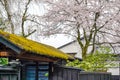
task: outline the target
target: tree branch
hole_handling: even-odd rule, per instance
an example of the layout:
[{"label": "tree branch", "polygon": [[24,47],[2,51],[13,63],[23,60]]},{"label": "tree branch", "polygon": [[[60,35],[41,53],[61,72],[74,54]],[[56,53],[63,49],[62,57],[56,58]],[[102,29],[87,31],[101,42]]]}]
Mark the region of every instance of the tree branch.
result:
[{"label": "tree branch", "polygon": [[[96,35],[97,35],[98,30],[96,24],[97,19],[99,18],[100,15],[100,12],[97,12],[95,13],[95,19],[94,20],[93,28],[90,34],[90,37],[89,37],[89,45],[91,41],[91,39],[93,39],[92,43],[93,42],[91,53],[93,54],[94,50],[95,50],[95,44],[94,43],[96,42]],[[94,30],[93,29],[94,29]],[[92,38],[93,37],[93,38]]]},{"label": "tree branch", "polygon": [[74,1],[78,2],[76,3],[80,5],[80,2],[77,0]]},{"label": "tree branch", "polygon": [[26,15],[28,8],[29,3],[30,5],[31,0],[28,0],[28,1],[25,7],[25,10],[22,17],[22,22],[21,26],[22,30],[22,36],[25,36],[24,28],[24,24],[26,20]]},{"label": "tree branch", "polygon": [[[97,45],[108,44],[112,44],[110,45],[116,44],[120,44],[120,42],[101,42],[97,43],[93,43]],[[92,45],[94,44],[89,44]]]},{"label": "tree branch", "polygon": [[87,35],[85,29],[83,27],[83,31],[84,37],[86,42],[88,42]]},{"label": "tree branch", "polygon": [[39,25],[46,26],[32,19],[25,19],[27,20],[35,23]]},{"label": "tree branch", "polygon": [[83,48],[83,45],[80,39],[81,38],[79,28],[77,28],[77,40],[80,45],[81,48]]},{"label": "tree branch", "polygon": [[0,0],[1,3],[4,7],[4,4],[2,0]]},{"label": "tree branch", "polygon": [[105,33],[116,37],[120,38],[120,35],[116,35],[108,32],[102,31],[98,31],[101,33]]},{"label": "tree branch", "polygon": [[13,24],[11,15],[9,11],[8,1],[6,0],[4,0],[4,5],[7,15],[9,21],[11,26],[11,33],[15,34],[14,33],[14,25]]},{"label": "tree branch", "polygon": [[25,38],[31,35],[37,31],[36,29],[26,35],[24,36]]}]

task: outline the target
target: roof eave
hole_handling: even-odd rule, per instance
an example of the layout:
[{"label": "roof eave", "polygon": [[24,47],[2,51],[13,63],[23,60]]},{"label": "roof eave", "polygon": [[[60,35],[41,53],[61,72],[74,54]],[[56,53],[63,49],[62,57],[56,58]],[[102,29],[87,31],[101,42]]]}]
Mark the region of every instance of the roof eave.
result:
[{"label": "roof eave", "polygon": [[0,34],[0,42],[13,50],[19,54],[21,53],[22,49],[11,42],[2,36]]}]

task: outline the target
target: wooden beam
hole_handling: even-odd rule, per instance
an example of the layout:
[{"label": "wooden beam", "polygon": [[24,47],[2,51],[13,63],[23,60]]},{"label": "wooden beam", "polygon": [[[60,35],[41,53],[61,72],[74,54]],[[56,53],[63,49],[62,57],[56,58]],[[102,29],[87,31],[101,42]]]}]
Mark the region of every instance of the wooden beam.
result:
[{"label": "wooden beam", "polygon": [[16,53],[20,54],[22,49],[8,40],[4,38],[4,37],[0,35],[0,43],[1,43],[5,45],[16,52]]},{"label": "wooden beam", "polygon": [[21,59],[31,61],[45,62],[55,62],[59,59],[54,58],[51,58],[39,55],[28,53],[22,52],[24,53],[18,54],[16,52],[9,50],[7,51],[0,51],[0,57],[11,57],[12,59],[12,57],[17,59]]},{"label": "wooden beam", "polygon": [[32,61],[45,62],[54,62],[58,60],[59,59],[49,58],[45,57],[37,55],[36,55],[25,53],[24,55],[20,55],[14,56],[13,57],[20,59],[28,60]]},{"label": "wooden beam", "polygon": [[0,57],[9,57],[13,55],[14,55],[14,53],[10,51],[0,51]]},{"label": "wooden beam", "polygon": [[3,51],[1,52],[0,53],[0,57],[8,57],[9,55],[7,52]]}]

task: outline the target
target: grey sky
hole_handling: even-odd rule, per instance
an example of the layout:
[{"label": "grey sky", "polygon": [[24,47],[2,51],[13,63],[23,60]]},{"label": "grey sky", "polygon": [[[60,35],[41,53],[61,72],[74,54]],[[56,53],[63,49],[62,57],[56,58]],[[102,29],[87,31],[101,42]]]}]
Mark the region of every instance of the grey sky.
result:
[{"label": "grey sky", "polygon": [[67,37],[62,35],[57,35],[59,36],[47,38],[45,39],[41,39],[41,42],[55,47],[57,48],[71,41],[71,39]]}]

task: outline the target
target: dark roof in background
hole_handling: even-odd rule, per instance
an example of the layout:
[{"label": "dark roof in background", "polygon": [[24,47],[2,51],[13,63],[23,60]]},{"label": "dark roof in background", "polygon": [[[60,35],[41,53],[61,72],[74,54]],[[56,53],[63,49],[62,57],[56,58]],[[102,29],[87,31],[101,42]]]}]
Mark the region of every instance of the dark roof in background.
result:
[{"label": "dark roof in background", "polygon": [[[78,40],[74,40],[61,46],[56,49],[60,49],[73,43],[77,41]],[[82,36],[80,40],[83,40],[85,38],[83,37]]]},{"label": "dark roof in background", "polygon": [[73,43],[77,41],[75,40],[73,41],[72,41],[61,46],[56,49],[60,49]]}]

